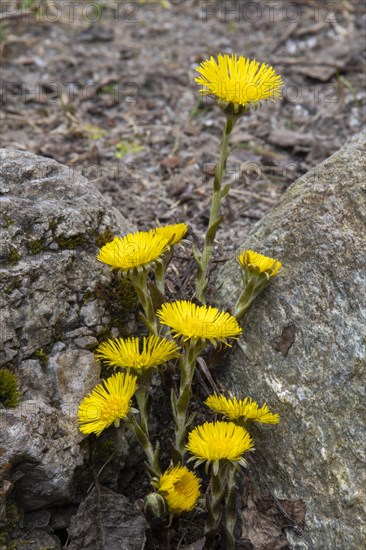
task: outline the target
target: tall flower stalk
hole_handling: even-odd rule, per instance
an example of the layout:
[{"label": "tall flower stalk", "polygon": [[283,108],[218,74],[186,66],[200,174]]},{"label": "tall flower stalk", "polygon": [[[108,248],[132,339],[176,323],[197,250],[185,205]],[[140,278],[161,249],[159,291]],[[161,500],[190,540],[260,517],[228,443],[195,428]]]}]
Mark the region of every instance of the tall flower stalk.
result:
[{"label": "tall flower stalk", "polygon": [[151,369],[148,369],[139,376],[140,383],[135,394],[139,421],[138,422],[135,415],[131,415],[128,427],[132,430],[145,454],[149,467],[148,469],[151,476],[156,476],[161,474],[159,454],[160,450],[160,445],[158,442],[155,447],[153,446],[149,432],[148,411],[148,407],[149,395],[148,388],[151,382]]},{"label": "tall flower stalk", "polygon": [[207,518],[206,518],[204,531],[205,537],[205,544],[204,549],[207,550],[213,548],[216,535],[221,523],[223,503],[225,495],[225,484],[223,468],[221,467],[216,475],[212,472],[210,479],[209,491],[207,493],[206,498]]},{"label": "tall flower stalk", "polygon": [[212,57],[202,63],[196,70],[199,75],[194,80],[203,87],[199,90],[201,95],[214,95],[218,105],[226,115],[226,119],[221,143],[219,163],[215,170],[210,216],[202,253],[196,247],[193,252],[197,265],[198,271],[196,283],[196,297],[205,304],[205,294],[208,282],[207,277],[208,264],[212,254],[215,236],[222,219],[220,215],[220,207],[222,199],[228,194],[230,189],[229,185],[222,186],[227,164],[229,137],[237,120],[251,109],[252,105],[256,110],[262,101],[271,101],[280,96],[280,91],[283,83],[281,77],[277,75],[273,68],[264,63],[260,65],[256,60],[250,60],[240,56],[219,54],[217,60]]},{"label": "tall flower stalk", "polygon": [[139,299],[139,301],[144,311],[144,314],[139,315],[147,328],[150,334],[157,336],[159,332],[153,303],[152,298],[147,285],[147,280],[148,274],[144,271],[140,273],[136,273],[131,276],[131,281],[133,284]]},{"label": "tall flower stalk", "polygon": [[163,296],[165,292],[165,278],[167,269],[174,255],[174,245],[178,244],[184,237],[189,227],[183,223],[179,224],[169,225],[156,228],[150,231],[167,239],[170,249],[162,257],[162,261],[157,263],[155,267],[155,282],[158,289]]},{"label": "tall flower stalk", "polygon": [[175,449],[181,462],[184,460],[187,431],[195,416],[188,418],[187,415],[191,394],[191,389],[197,358],[200,354],[203,346],[198,344],[193,345],[189,342],[184,345],[184,353],[180,360],[180,384],[178,398],[173,389],[171,396],[172,410],[176,427],[175,432]]},{"label": "tall flower stalk", "polygon": [[226,491],[225,512],[224,521],[226,544],[226,550],[235,550],[235,531],[237,523],[237,513],[236,502],[237,490],[236,481],[238,472],[234,464],[229,464],[226,475]]},{"label": "tall flower stalk", "polygon": [[210,215],[209,222],[205,238],[203,250],[200,252],[197,247],[194,247],[193,252],[198,268],[196,283],[196,297],[203,303],[205,303],[205,294],[208,282],[207,275],[208,265],[212,254],[215,237],[219,226],[223,218],[220,214],[220,208],[222,199],[229,193],[230,187],[227,183],[226,187],[222,187],[227,162],[229,137],[237,119],[229,115],[226,119],[224,127],[220,150],[220,160],[218,165],[215,169]]},{"label": "tall flower stalk", "polygon": [[159,458],[159,454],[160,446],[158,443],[154,449],[147,430],[144,423],[138,423],[135,417],[132,414],[129,421],[126,425],[131,429],[144,452],[147,459],[150,474],[155,476],[160,474]]}]

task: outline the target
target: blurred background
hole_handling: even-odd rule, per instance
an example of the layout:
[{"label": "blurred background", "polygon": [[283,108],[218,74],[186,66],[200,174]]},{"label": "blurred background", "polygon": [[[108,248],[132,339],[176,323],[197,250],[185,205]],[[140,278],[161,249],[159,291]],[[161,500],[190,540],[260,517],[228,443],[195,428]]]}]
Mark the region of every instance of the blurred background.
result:
[{"label": "blurred background", "polygon": [[231,52],[271,64],[285,81],[282,99],[244,117],[232,135],[233,152],[230,158],[226,180],[232,182],[232,190],[224,205],[225,222],[222,229],[230,248],[241,242],[255,222],[276,203],[289,184],[338,149],[348,138],[361,130],[365,121],[365,1],[339,0],[335,2],[305,0],[233,1],[211,2],[194,0],[63,2],[27,0],[1,2],[1,146],[22,149],[52,158],[85,175],[129,219],[141,230],[160,223],[188,221],[192,232],[201,238],[207,223],[214,166],[218,159],[223,116],[210,98],[200,98],[193,80],[196,66],[205,58]]}]

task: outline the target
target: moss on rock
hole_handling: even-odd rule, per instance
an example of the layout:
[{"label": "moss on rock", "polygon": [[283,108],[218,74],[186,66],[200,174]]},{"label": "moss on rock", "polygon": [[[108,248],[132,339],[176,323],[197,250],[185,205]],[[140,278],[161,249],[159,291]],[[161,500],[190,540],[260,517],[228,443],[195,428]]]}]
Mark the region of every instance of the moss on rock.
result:
[{"label": "moss on rock", "polygon": [[8,228],[14,225],[15,223],[15,221],[11,218],[10,217],[7,213],[4,213],[2,217],[3,221],[5,227]]},{"label": "moss on rock", "polygon": [[109,242],[110,242],[114,239],[115,235],[113,231],[112,231],[110,227],[107,227],[103,232],[98,234],[95,240],[95,244],[100,248],[102,247]]},{"label": "moss on rock", "polygon": [[5,289],[5,291],[4,289],[5,294],[10,294],[16,289],[20,288],[21,286],[22,280],[21,276],[18,276],[14,277]]},{"label": "moss on rock", "polygon": [[11,244],[8,245],[7,259],[10,264],[15,265],[20,260],[20,256],[21,257],[19,252],[15,246]]},{"label": "moss on rock", "polygon": [[74,235],[69,237],[65,237],[61,235],[62,236],[54,237],[54,240],[58,245],[60,249],[74,249],[80,246],[82,246],[86,244],[86,239],[84,236],[80,235]]},{"label": "moss on rock", "polygon": [[5,407],[9,408],[13,408],[17,406],[20,400],[21,395],[18,386],[18,382],[16,376],[7,369],[3,367],[0,371],[0,403]]},{"label": "moss on rock", "polygon": [[47,365],[49,357],[45,349],[43,348],[38,348],[32,355],[32,357],[37,358],[39,361],[42,367],[48,366]]},{"label": "moss on rock", "polygon": [[39,254],[42,250],[43,248],[42,241],[37,239],[34,239],[28,243],[29,248],[32,254]]},{"label": "moss on rock", "polygon": [[[126,333],[127,319],[129,314],[136,312],[138,307],[138,300],[136,292],[131,282],[127,279],[121,278],[117,272],[112,272],[110,281],[107,284],[97,283],[94,293],[95,298],[99,298],[105,302],[105,306],[111,317],[111,326],[117,327],[119,332],[120,336],[129,336]],[[106,327],[106,334],[107,334],[111,327]]]}]

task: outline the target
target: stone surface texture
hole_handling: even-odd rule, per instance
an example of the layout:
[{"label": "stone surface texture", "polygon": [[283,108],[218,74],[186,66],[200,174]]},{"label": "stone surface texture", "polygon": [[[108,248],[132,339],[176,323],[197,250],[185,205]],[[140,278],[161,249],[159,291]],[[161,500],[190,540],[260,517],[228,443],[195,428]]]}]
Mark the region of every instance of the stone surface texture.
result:
[{"label": "stone surface texture", "polygon": [[121,216],[84,177],[52,160],[21,151],[2,148],[0,152],[0,322],[0,366],[8,368],[17,375],[22,398],[18,408],[0,410],[0,478],[12,484],[12,491],[26,511],[67,502],[73,494],[76,468],[83,464],[85,451],[79,446],[85,436],[79,433],[76,420],[77,407],[81,400],[99,381],[100,369],[91,350],[98,342],[97,338],[110,326],[111,320],[103,300],[93,293],[97,284],[109,283],[110,275],[108,268],[96,261],[97,243],[109,232],[115,235],[126,233],[132,229]]},{"label": "stone surface texture", "polygon": [[[245,322],[243,335],[222,368],[222,376],[236,395],[249,396],[261,403],[267,402],[271,410],[280,414],[281,422],[278,427],[269,426],[254,430],[256,451],[253,457],[262,475],[277,497],[303,501],[306,505],[306,531],[311,539],[292,539],[295,548],[308,548],[340,550],[366,548],[366,446],[366,192],[365,173],[366,133],[361,133],[350,140],[342,149],[294,183],[287,191],[276,208],[258,223],[239,251],[252,249],[283,261],[282,274],[272,280],[270,287],[257,299]],[[216,283],[215,304],[225,308],[237,298],[241,282],[238,264],[232,259],[219,273]]]}]

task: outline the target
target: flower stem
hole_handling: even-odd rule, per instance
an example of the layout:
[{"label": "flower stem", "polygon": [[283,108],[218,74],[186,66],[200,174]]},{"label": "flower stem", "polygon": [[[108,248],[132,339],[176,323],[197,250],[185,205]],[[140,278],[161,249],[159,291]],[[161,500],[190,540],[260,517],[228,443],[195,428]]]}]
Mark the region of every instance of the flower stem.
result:
[{"label": "flower stem", "polygon": [[235,117],[227,116],[221,143],[219,166],[216,166],[214,180],[210,215],[208,227],[205,239],[204,247],[202,253],[195,249],[194,254],[198,268],[198,272],[196,284],[196,297],[203,303],[205,303],[205,292],[208,284],[207,275],[208,264],[211,258],[214,240],[218,227],[222,220],[220,213],[220,208],[221,200],[229,193],[229,185],[222,188],[222,184],[228,156],[228,143],[230,134],[237,119]]},{"label": "flower stem", "polygon": [[140,445],[144,451],[148,462],[150,471],[158,478],[161,472],[159,465],[159,448],[154,449],[150,440],[149,436],[146,434],[141,425],[139,425],[133,415],[131,415],[131,420],[127,424],[135,435]]},{"label": "flower stem", "polygon": [[237,492],[236,483],[236,470],[234,466],[230,465],[228,472],[226,486],[225,520],[226,543],[225,550],[235,550],[235,539],[236,513],[236,496]]},{"label": "flower stem", "polygon": [[146,389],[143,385],[140,385],[137,390],[135,394],[136,399],[138,408],[140,415],[140,427],[149,439],[148,424],[148,412],[147,408],[148,398],[148,393]]},{"label": "flower stem", "polygon": [[243,269],[243,277],[244,289],[241,294],[234,309],[233,314],[237,321],[241,320],[249,310],[254,300],[269,284],[269,276],[265,273],[254,273],[250,275]]},{"label": "flower stem", "polygon": [[180,456],[182,463],[184,457],[187,432],[190,423],[187,419],[187,412],[190,400],[192,383],[195,370],[196,360],[202,350],[202,346],[198,342],[194,345],[188,343],[184,345],[185,351],[180,360],[180,385],[178,399],[173,391],[172,396],[172,400],[173,414],[176,426],[175,435],[175,447]]},{"label": "flower stem", "polygon": [[153,304],[148,288],[147,284],[147,280],[148,274],[144,271],[131,275],[131,280],[137,293],[140,303],[144,311],[144,316],[142,316],[142,319],[149,331],[149,333],[158,336],[158,328],[157,321]]},{"label": "flower stem", "polygon": [[160,262],[156,262],[155,273],[155,279],[156,285],[159,291],[164,295],[165,291],[165,279],[166,271],[173,257],[174,250],[172,246],[169,251],[165,253]]},{"label": "flower stem", "polygon": [[205,550],[213,549],[215,536],[220,525],[222,514],[222,504],[225,494],[225,483],[224,470],[220,464],[218,473],[215,475],[212,471],[209,491],[206,498],[207,516],[205,527]]}]

